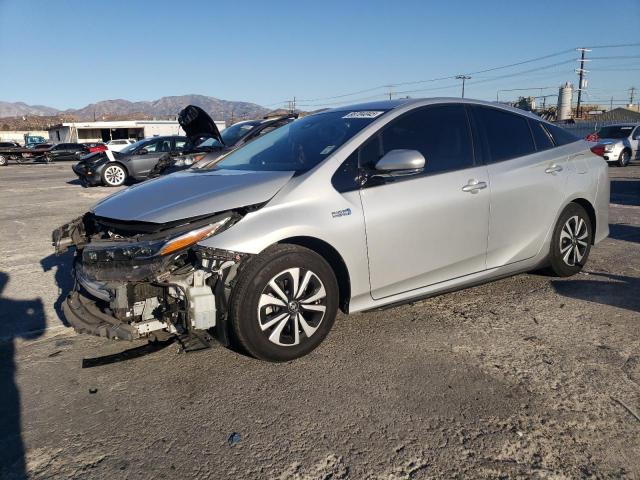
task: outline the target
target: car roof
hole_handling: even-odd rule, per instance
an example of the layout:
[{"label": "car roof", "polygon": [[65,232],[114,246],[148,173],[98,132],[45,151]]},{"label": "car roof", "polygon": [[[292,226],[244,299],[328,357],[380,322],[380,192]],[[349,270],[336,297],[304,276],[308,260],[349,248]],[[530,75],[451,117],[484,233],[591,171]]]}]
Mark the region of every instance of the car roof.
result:
[{"label": "car roof", "polygon": [[425,106],[430,104],[451,103],[458,103],[472,105],[481,105],[504,110],[531,118],[546,123],[550,123],[545,120],[534,113],[496,102],[456,97],[432,97],[428,98],[409,98],[380,101],[349,105],[320,111],[315,113],[323,113],[331,111],[339,112],[345,111],[381,110],[390,111],[401,107],[420,106]]},{"label": "car roof", "polygon": [[330,109],[330,111],[347,111],[370,110],[390,110],[406,104],[418,102],[425,99],[414,99],[406,98],[404,99],[399,99],[379,101],[342,106]]}]

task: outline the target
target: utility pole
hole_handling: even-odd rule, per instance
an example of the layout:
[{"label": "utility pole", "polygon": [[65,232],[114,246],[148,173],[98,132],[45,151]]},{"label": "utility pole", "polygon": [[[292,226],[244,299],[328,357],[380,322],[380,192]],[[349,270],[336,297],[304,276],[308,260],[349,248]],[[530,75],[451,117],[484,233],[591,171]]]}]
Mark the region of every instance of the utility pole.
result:
[{"label": "utility pole", "polygon": [[465,81],[472,78],[470,77],[472,76],[462,75],[458,75],[454,78],[461,80],[462,80],[462,98],[464,98],[465,92]]},{"label": "utility pole", "polygon": [[610,100],[610,111],[613,110],[613,95]]},{"label": "utility pole", "polygon": [[629,102],[630,106],[633,106],[634,97],[635,95],[636,87],[632,86],[629,90],[630,96],[630,100]]},{"label": "utility pole", "polygon": [[576,71],[579,75],[578,95],[576,113],[576,117],[580,119],[581,113],[581,97],[582,91],[585,87],[584,74],[588,72],[584,70],[585,54],[586,52],[591,51],[590,49],[582,48],[575,49],[581,52],[580,64],[580,68]]}]

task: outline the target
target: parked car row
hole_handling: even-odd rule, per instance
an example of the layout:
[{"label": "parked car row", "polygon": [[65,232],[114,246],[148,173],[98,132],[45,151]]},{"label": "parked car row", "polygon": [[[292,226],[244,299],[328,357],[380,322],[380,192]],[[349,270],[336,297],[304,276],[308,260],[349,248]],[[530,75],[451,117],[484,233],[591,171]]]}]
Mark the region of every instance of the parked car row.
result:
[{"label": "parked car row", "polygon": [[109,150],[84,156],[71,168],[84,184],[90,186],[103,185],[113,187],[122,185],[128,181],[139,181],[171,173],[189,168],[200,160],[214,161],[224,155],[296,119],[296,114],[239,122],[220,132],[215,123],[206,112],[195,106],[188,106],[179,114],[179,122],[187,136],[170,136],[154,137],[129,144],[119,151],[113,151],[110,145]]},{"label": "parked car row", "polygon": [[[79,143],[75,142],[60,143],[56,144],[42,142],[38,143],[32,142],[22,146],[17,142],[12,141],[0,142],[0,166],[7,165],[9,160],[14,160],[20,163],[29,160],[42,158],[47,162],[66,160],[78,161],[83,156],[87,154],[109,150],[118,151],[136,142],[135,140],[127,139],[125,140],[112,140],[106,143],[100,142]],[[41,137],[28,137],[31,138],[43,138]]]}]

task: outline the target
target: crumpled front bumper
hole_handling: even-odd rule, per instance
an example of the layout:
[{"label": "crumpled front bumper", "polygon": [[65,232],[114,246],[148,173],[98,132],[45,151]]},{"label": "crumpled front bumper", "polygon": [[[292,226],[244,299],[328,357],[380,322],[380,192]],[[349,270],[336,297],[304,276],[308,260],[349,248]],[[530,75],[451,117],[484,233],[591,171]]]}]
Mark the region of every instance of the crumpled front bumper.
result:
[{"label": "crumpled front bumper", "polygon": [[74,290],[68,296],[62,306],[65,318],[74,329],[79,333],[85,333],[112,339],[134,340],[141,337],[140,333],[132,326],[102,312],[96,304],[96,301],[84,295],[78,291]]},{"label": "crumpled front bumper", "polygon": [[83,183],[90,185],[98,185],[102,184],[102,173],[103,165],[92,166],[82,162],[80,162],[73,165],[72,168],[73,171]]}]

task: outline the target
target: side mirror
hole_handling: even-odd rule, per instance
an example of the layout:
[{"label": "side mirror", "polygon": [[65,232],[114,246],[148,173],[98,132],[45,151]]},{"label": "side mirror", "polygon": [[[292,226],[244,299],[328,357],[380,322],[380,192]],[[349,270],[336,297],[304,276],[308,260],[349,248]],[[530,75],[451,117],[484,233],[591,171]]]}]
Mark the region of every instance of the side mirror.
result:
[{"label": "side mirror", "polygon": [[148,152],[145,148],[141,148],[141,149],[137,151],[137,154],[142,155],[148,154]]},{"label": "side mirror", "polygon": [[426,165],[426,161],[423,155],[418,150],[396,149],[388,152],[383,157],[379,159],[375,166],[376,171],[385,174],[412,174],[421,172]]}]

